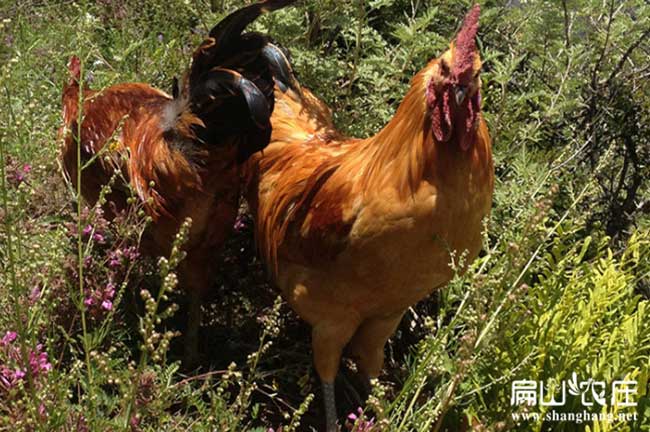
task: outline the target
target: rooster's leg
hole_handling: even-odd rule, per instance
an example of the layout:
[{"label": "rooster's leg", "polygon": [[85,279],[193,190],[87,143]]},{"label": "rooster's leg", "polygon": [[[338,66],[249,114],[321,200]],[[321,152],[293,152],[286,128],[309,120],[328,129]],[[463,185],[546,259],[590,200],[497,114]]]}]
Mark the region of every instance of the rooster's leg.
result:
[{"label": "rooster's leg", "polygon": [[339,320],[330,320],[316,324],[313,328],[312,333],[312,341],[315,367],[322,383],[324,401],[326,416],[326,432],[337,432],[337,415],[334,388],[334,383],[339,367],[341,356],[343,349],[354,333],[358,324],[358,321],[350,319],[350,316],[343,317]]},{"label": "rooster's leg", "polygon": [[326,414],[326,432],[337,432],[337,413],[334,387],[334,383],[323,382],[322,385],[324,403]]},{"label": "rooster's leg", "polygon": [[350,341],[349,348],[349,354],[357,363],[365,389],[369,394],[371,390],[370,380],[378,377],[383,366],[384,358],[384,347],[389,337],[394,333],[400,322],[404,312],[401,312],[397,314],[384,317],[376,317],[368,319],[361,324]]},{"label": "rooster's leg", "polygon": [[185,369],[191,370],[197,367],[200,363],[199,342],[199,334],[202,315],[202,310],[201,308],[204,295],[209,286],[209,282],[212,274],[208,258],[208,254],[201,250],[191,250],[179,266],[179,283],[188,296],[188,313],[186,330],[184,336],[184,352],[183,365]]}]

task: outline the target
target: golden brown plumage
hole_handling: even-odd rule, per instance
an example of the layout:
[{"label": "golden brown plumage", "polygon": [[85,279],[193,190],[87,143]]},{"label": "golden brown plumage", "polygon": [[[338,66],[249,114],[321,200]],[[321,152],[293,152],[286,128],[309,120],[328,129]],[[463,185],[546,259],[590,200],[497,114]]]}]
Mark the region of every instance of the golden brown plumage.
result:
[{"label": "golden brown plumage", "polygon": [[[186,336],[186,362],[195,363],[200,313],[200,298],[208,287],[214,268],[213,261],[231,229],[238,209],[240,163],[268,144],[271,130],[269,116],[273,109],[273,59],[264,51],[268,41],[265,36],[255,33],[241,34],[245,27],[261,14],[290,4],[294,0],[268,0],[239,9],[217,24],[193,55],[192,65],[180,87],[175,84],[174,97],[145,84],[135,83],[118,84],[100,91],[84,90],[80,100],[80,60],[74,56],[69,63],[71,78],[63,93],[63,138],[62,160],[67,175],[76,183],[78,165],[90,164],[81,173],[81,193],[91,205],[97,202],[102,187],[108,183],[115,170],[119,170],[142,202],[153,221],[144,238],[144,251],[155,256],[169,255],[175,235],[186,218],[193,219],[185,249],[188,255],[179,267],[179,284],[190,293],[190,319]],[[107,197],[107,214],[125,209],[129,195],[127,186],[118,182]],[[76,159],[79,145],[81,160]]]},{"label": "golden brown plumage", "polygon": [[362,140],[346,138],[334,129],[328,109],[305,89],[276,87],[276,106],[272,118],[273,131],[270,144],[262,154],[254,155],[247,164],[248,195],[256,223],[257,240],[261,253],[284,297],[302,318],[311,324],[315,366],[324,386],[328,432],[335,429],[333,383],[345,345],[366,378],[377,377],[382,367],[384,346],[407,308],[448,282],[452,278],[451,253],[466,254],[466,265],[476,257],[481,247],[483,220],[490,211],[493,187],[493,168],[490,136],[480,112],[480,61],[474,40],[478,23],[478,6],[468,15],[456,41],[441,57],[432,61],[414,77],[409,91],[391,122],[375,136]]}]

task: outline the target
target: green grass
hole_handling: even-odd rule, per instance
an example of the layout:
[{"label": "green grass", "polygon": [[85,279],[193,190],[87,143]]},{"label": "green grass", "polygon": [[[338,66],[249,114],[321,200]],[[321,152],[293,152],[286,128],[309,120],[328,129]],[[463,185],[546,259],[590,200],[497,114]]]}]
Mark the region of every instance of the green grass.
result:
[{"label": "green grass", "polygon": [[[349,421],[344,430],[373,430],[399,431],[464,430],[650,431],[650,312],[650,217],[650,168],[649,11],[642,1],[586,1],[534,2],[515,7],[502,2],[482,2],[483,109],[493,135],[497,179],[493,211],[486,231],[484,252],[467,273],[454,279],[444,291],[410,309],[387,349],[385,370],[365,407],[366,420]],[[188,375],[180,370],[177,334],[184,317],[175,310],[184,298],[175,288],[174,270],[181,253],[164,262],[132,255],[147,222],[138,208],[111,223],[76,199],[76,178],[66,185],[58,161],[61,93],[70,54],[84,59],[85,77],[94,89],[125,81],[141,81],[169,90],[173,77],[181,75],[194,48],[213,24],[243,2],[233,0],[203,1],[140,2],[124,0],[73,3],[28,1],[23,4],[0,3],[0,175],[0,337],[16,331],[16,340],[0,345],[0,372],[13,377],[16,369],[33,372],[0,389],[0,430],[211,430],[226,431],[306,430],[323,426],[319,384],[311,365],[308,327],[295,316],[268,283],[255,253],[250,223],[233,235],[224,253],[202,331],[207,359],[200,371]],[[358,136],[371,135],[392,116],[414,73],[447,46],[470,2],[390,0],[308,2],[263,18],[254,28],[269,33],[290,50],[299,80],[328,102],[341,129]],[[511,405],[511,382],[524,379],[552,384],[574,379],[603,381],[609,390],[616,379],[637,381],[636,407],[618,409],[638,416],[636,420],[571,422],[514,419],[516,415],[548,412],[548,408]],[[337,382],[341,414],[357,413],[358,404],[344,372]],[[579,396],[570,396],[559,412],[618,413],[613,406],[582,407]],[[111,298],[112,309],[101,308],[101,301]],[[88,296],[96,296],[94,305],[83,305]]]}]

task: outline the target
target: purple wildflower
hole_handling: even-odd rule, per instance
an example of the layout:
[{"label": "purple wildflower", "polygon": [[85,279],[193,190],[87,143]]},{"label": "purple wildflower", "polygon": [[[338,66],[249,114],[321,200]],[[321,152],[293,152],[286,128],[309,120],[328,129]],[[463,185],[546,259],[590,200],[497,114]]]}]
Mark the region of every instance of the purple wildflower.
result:
[{"label": "purple wildflower", "polygon": [[136,247],[132,246],[124,249],[119,248],[113,251],[109,252],[108,257],[108,266],[114,268],[118,267],[122,265],[124,261],[134,262],[140,256],[138,251]]},{"label": "purple wildflower", "polygon": [[[1,346],[5,348],[2,352],[5,364],[0,364],[0,389],[11,389],[20,381],[25,379],[27,372],[21,365],[22,361],[22,356],[18,347],[11,344],[17,339],[17,334],[11,331],[6,333],[0,342]],[[29,371],[35,379],[40,375],[45,374],[51,370],[52,366],[48,359],[48,354],[43,349],[43,344],[37,344],[35,349],[29,351],[28,362]]]},{"label": "purple wildflower", "polygon": [[52,369],[52,365],[48,360],[48,354],[42,350],[43,348],[41,344],[38,344],[35,351],[30,352],[29,359],[30,368],[34,376],[38,376],[40,373],[49,371]]},{"label": "purple wildflower", "polygon": [[114,282],[109,282],[106,286],[104,293],[105,298],[112,299],[115,293],[115,285],[112,283]]},{"label": "purple wildflower", "polygon": [[134,261],[139,258],[140,254],[135,246],[130,246],[129,248],[125,249],[124,254],[124,255],[128,260],[133,261]]},{"label": "purple wildflower", "polygon": [[136,414],[137,415],[132,415],[132,416],[129,422],[132,431],[139,431],[140,429],[139,424],[140,426],[140,420],[138,415]]},{"label": "purple wildflower", "polygon": [[109,282],[104,290],[103,295],[103,299],[101,303],[102,308],[107,311],[108,311],[112,310],[113,306],[112,299],[114,298],[115,292],[115,287],[113,283]]},{"label": "purple wildflower", "polygon": [[0,341],[0,347],[8,346],[10,344],[14,341],[15,341],[17,337],[17,333],[13,331],[7,331],[6,333]]},{"label": "purple wildflower", "polygon": [[113,268],[118,267],[121,265],[122,257],[122,253],[121,249],[117,249],[116,251],[111,251],[109,254],[108,266]]},{"label": "purple wildflower", "polygon": [[73,430],[77,432],[89,432],[89,430],[85,416],[81,413],[79,413],[77,418],[75,419],[69,415],[69,422],[72,423],[76,423],[68,430]]},{"label": "purple wildflower", "polygon": [[15,383],[25,375],[20,369],[12,370],[4,365],[0,367],[0,388],[10,389],[10,388],[14,387]]},{"label": "purple wildflower", "polygon": [[84,305],[88,307],[90,314],[96,317],[101,316],[104,311],[109,311],[113,309],[113,303],[112,301],[115,295],[115,286],[113,282],[109,282],[103,289],[95,289],[88,294],[84,300]]},{"label": "purple wildflower", "polygon": [[371,432],[375,424],[375,419],[366,420],[363,410],[359,407],[356,413],[350,413],[346,418],[352,423],[347,425],[349,429],[358,432]]},{"label": "purple wildflower", "polygon": [[28,298],[30,305],[34,304],[40,299],[41,295],[41,291],[40,287],[36,286],[31,291]]},{"label": "purple wildflower", "polygon": [[244,216],[240,214],[241,215],[238,215],[233,226],[233,227],[235,231],[240,232],[244,230],[247,226],[247,224]]}]

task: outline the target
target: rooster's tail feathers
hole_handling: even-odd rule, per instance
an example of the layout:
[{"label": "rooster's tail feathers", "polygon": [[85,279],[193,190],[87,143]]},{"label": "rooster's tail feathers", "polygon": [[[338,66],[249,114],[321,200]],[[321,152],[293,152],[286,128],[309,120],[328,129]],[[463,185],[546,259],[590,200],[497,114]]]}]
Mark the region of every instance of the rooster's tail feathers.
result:
[{"label": "rooster's tail feathers", "polygon": [[290,62],[282,49],[271,43],[267,43],[263,49],[262,52],[263,57],[267,60],[275,81],[282,92],[286,92],[290,88],[300,95],[300,86],[294,75]]},{"label": "rooster's tail feathers", "polygon": [[227,16],[212,29],[209,35],[194,53],[190,70],[186,76],[175,111],[189,112],[197,120],[192,122],[191,129],[195,137],[207,144],[223,142],[227,136],[236,140],[239,162],[244,161],[247,157],[268,145],[271,133],[270,117],[274,107],[274,75],[289,85],[293,85],[291,69],[286,58],[276,47],[270,46],[268,37],[254,32],[242,34],[246,27],[262,14],[287,6],[296,0],[268,0],[244,7]]},{"label": "rooster's tail feathers", "polygon": [[193,125],[192,129],[195,136],[204,143],[220,142],[224,136],[236,136],[240,138],[237,145],[237,160],[241,163],[254,153],[263,149],[269,142],[271,131],[271,125],[270,121],[271,109],[266,97],[255,84],[237,72],[222,68],[215,68],[205,75],[202,80],[190,90],[188,107],[192,113],[199,113],[200,122]]},{"label": "rooster's tail feathers", "polygon": [[[251,48],[251,41],[242,36],[244,29],[261,15],[287,6],[295,2],[295,0],[267,0],[241,8],[227,16],[212,28],[208,37],[194,53],[190,77],[191,82],[199,78],[202,73],[214,66],[221,65],[228,61],[231,56],[237,56]],[[256,35],[261,39],[261,35]]]},{"label": "rooster's tail feathers", "polygon": [[[173,87],[174,98],[165,114],[166,122],[166,133],[175,132],[180,135],[191,138],[196,138],[205,143],[220,142],[219,137],[225,135],[233,133],[245,133],[249,130],[266,135],[265,131],[271,129],[270,120],[270,109],[266,98],[254,83],[247,79],[237,72],[227,69],[215,68],[203,76],[200,82],[195,85],[186,92],[182,92],[179,88],[176,79]],[[229,109],[238,114],[234,115],[227,115]],[[248,116],[240,116],[241,112],[247,112]]]},{"label": "rooster's tail feathers", "polygon": [[295,2],[295,0],[268,0],[244,7],[236,11],[228,16],[216,25],[215,25],[208,35],[216,40],[219,46],[223,46],[228,45],[233,39],[240,35],[243,30],[251,23],[264,13],[270,12],[287,6]]},{"label": "rooster's tail feathers", "polygon": [[261,92],[256,85],[235,71],[219,68],[213,68],[201,82],[191,90],[190,98],[193,108],[197,112],[206,112],[214,110],[220,103],[221,101],[230,97],[242,97],[246,104],[250,114],[250,118],[257,127],[261,129],[270,128],[270,110],[266,98]]}]

